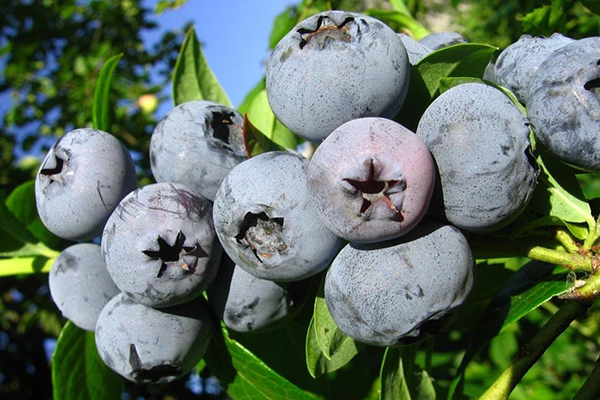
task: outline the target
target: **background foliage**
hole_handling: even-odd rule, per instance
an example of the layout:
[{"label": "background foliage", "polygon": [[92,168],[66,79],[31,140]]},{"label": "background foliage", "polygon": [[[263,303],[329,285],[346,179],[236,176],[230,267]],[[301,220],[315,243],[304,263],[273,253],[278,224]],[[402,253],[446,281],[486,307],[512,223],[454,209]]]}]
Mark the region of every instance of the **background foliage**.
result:
[{"label": "background foliage", "polygon": [[[309,304],[288,326],[270,334],[247,336],[224,331],[216,337],[197,372],[203,381],[192,378],[162,387],[137,387],[109,374],[96,379],[109,379],[108,394],[91,391],[85,383],[68,386],[68,370],[50,369],[48,339],[60,337],[55,361],[79,366],[81,375],[99,366],[92,344],[94,338],[66,322],[48,297],[47,275],[40,273],[16,274],[49,269],[52,257],[69,244],[47,232],[38,219],[32,199],[32,179],[47,148],[64,133],[76,127],[92,126],[95,91],[103,64],[111,57],[120,54],[111,85],[110,123],[107,130],[122,140],[135,156],[141,185],[151,182],[147,150],[158,103],[171,100],[161,95],[173,76],[173,102],[204,95],[176,89],[185,75],[175,64],[188,27],[183,20],[181,30],[167,33],[153,49],[143,48],[140,31],[156,28],[154,13],[139,1],[7,0],[0,3],[0,56],[5,65],[0,78],[0,92],[11,94],[10,110],[2,119],[0,142],[0,235],[0,332],[0,396],[4,399],[47,399],[68,397],[79,392],[81,398],[113,398],[110,390],[124,391],[123,398],[167,399],[225,397],[216,390],[193,396],[189,386],[203,383],[206,390],[215,374],[233,398],[295,398],[302,399],[325,398],[378,399],[380,387],[394,389],[413,399],[444,398],[452,393],[456,377],[464,376],[464,395],[478,398],[495,380],[528,341],[564,302],[557,296],[569,291],[582,275],[570,274],[517,257],[505,258],[506,252],[475,241],[478,261],[473,292],[467,305],[456,314],[453,324],[438,337],[415,346],[387,351],[336,339],[335,329],[324,310],[319,276],[312,278],[316,300],[313,308]],[[305,0],[289,7],[275,19],[268,46],[272,48],[298,21],[316,12],[330,8],[362,11],[382,18],[393,28],[419,37],[430,31],[452,29],[460,32],[472,43],[487,43],[500,49],[517,40],[522,33],[549,35],[556,31],[577,38],[600,34],[600,1],[576,1],[454,0],[450,2],[422,1]],[[513,393],[512,399],[571,399],[589,375],[600,351],[596,335],[600,326],[600,308],[595,304],[583,319],[576,320],[531,369]],[[463,71],[458,63],[438,77],[439,87],[409,89],[422,97],[411,106],[423,108],[435,95],[457,83],[451,76],[479,76],[496,49],[485,45],[462,46],[459,58],[471,57],[475,70]],[[287,147],[299,144],[281,124],[271,118],[264,101],[264,82],[258,85],[238,108],[249,113],[250,120],[265,137]],[[584,188],[577,200],[590,205],[589,214],[597,217],[600,186],[595,176],[580,173],[577,181],[568,181]],[[555,219],[526,229],[554,245]],[[561,229],[574,235],[586,229],[582,221],[562,213],[560,220]],[[163,13],[185,1],[158,1],[157,10]],[[192,30],[183,47],[201,45]],[[504,229],[499,235],[507,240],[517,233]],[[205,60],[197,59],[198,71],[207,71]],[[319,329],[329,325],[335,333],[327,336]],[[548,175],[559,179],[554,188],[566,182],[553,171]],[[198,87],[219,87],[216,81],[202,84]],[[256,152],[268,145],[257,139]],[[22,265],[11,258],[18,250]],[[523,215],[524,222],[536,216]],[[444,60],[453,55],[440,53]]]}]

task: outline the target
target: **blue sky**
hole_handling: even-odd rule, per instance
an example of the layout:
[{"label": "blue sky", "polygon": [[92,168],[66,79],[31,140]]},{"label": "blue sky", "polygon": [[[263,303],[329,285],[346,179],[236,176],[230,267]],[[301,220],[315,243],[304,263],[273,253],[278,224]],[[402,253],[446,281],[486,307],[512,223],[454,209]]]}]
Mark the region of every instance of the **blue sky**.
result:
[{"label": "blue sky", "polygon": [[[289,5],[297,3],[297,0],[256,0],[252,1],[234,0],[190,0],[178,10],[167,11],[156,18],[161,29],[145,35],[148,44],[155,42],[164,30],[181,28],[189,20],[195,24],[197,36],[204,45],[204,52],[209,64],[235,106],[239,105],[248,91],[254,87],[264,74],[264,62],[269,55],[268,46],[269,35],[274,18]],[[145,3],[154,7],[156,0],[149,0]]]}]

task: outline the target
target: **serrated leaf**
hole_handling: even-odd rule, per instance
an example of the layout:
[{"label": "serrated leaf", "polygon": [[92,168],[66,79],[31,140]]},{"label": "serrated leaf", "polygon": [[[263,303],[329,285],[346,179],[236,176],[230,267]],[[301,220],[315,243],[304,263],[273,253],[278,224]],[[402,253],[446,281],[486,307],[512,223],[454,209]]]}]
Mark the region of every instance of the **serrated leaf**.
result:
[{"label": "serrated leaf", "polygon": [[212,341],[205,359],[209,368],[219,379],[224,386],[229,396],[235,400],[273,400],[277,399],[286,400],[317,400],[317,397],[299,388],[277,373],[240,343],[229,336],[227,330],[223,329],[220,334],[215,335],[216,339]]},{"label": "serrated leaf", "polygon": [[35,196],[35,181],[31,180],[20,185],[12,191],[6,200],[6,205],[10,212],[38,239],[51,248],[55,248],[60,244],[62,240],[48,230],[42,223],[37,211]]},{"label": "serrated leaf", "polygon": [[395,119],[408,128],[415,131],[420,118],[428,106],[439,95],[441,79],[448,77],[461,77],[482,78],[486,67],[497,48],[486,44],[461,43],[434,51],[419,61],[415,66],[411,66],[410,83],[405,103]]},{"label": "serrated leaf", "polygon": [[201,46],[196,36],[194,28],[190,28],[186,35],[173,71],[172,86],[172,95],[175,106],[188,101],[199,100],[207,100],[216,102],[232,108],[231,102],[207,62],[202,51]]},{"label": "serrated leaf", "polygon": [[53,398],[64,400],[112,400],[120,398],[123,384],[122,379],[105,365],[98,354],[96,347],[94,333],[85,331],[77,327],[69,321],[63,328],[57,342],[52,359]]},{"label": "serrated leaf", "polygon": [[537,261],[532,261],[524,266],[505,282],[486,308],[479,321],[475,324],[478,328],[472,337],[457,373],[451,384],[447,399],[461,399],[464,381],[464,374],[468,365],[482,348],[507,327],[555,296],[560,295],[568,291],[567,280],[567,274],[551,265]]},{"label": "serrated leaf", "polygon": [[118,54],[108,59],[104,64],[97,79],[94,93],[92,114],[93,120],[93,128],[105,131],[109,131],[111,122],[110,120],[112,107],[110,101],[110,90],[112,77],[115,69],[123,55],[124,54]]},{"label": "serrated leaf", "polygon": [[594,222],[589,205],[575,176],[575,171],[555,158],[538,142],[535,145],[536,160],[540,168],[540,174],[538,180],[538,185],[532,199],[533,206],[540,214],[556,217],[564,221],[574,223],[584,223],[593,224]]},{"label": "serrated leaf", "polygon": [[51,258],[57,257],[58,253],[39,241],[10,211],[4,202],[0,202],[0,234],[3,238],[0,244],[0,257],[10,257],[17,256],[21,257],[32,256],[41,256]]},{"label": "serrated leaf", "polygon": [[341,368],[347,364],[359,351],[362,345],[351,340],[347,341],[333,355],[328,358],[323,353],[317,341],[317,336],[314,323],[314,319],[312,319],[309,326],[306,339],[306,361],[309,373],[314,379],[324,374],[332,372]]},{"label": "serrated leaf", "polygon": [[247,114],[253,125],[265,136],[283,148],[294,149],[303,141],[297,136],[278,121],[271,109],[267,97],[266,90],[263,89],[256,94],[248,109]]},{"label": "serrated leaf", "polygon": [[411,358],[405,348],[396,348],[387,348],[386,350],[380,371],[381,381],[380,400],[436,400],[436,393],[432,381],[427,372],[422,370],[408,358]]},{"label": "serrated leaf", "polygon": [[54,258],[36,257],[16,257],[12,258],[0,259],[0,277],[23,274],[42,273],[48,273],[54,261]]},{"label": "serrated leaf", "polygon": [[243,130],[243,135],[246,151],[249,158],[265,152],[274,151],[285,151],[286,149],[278,145],[262,133],[259,129],[255,127],[249,119],[247,113],[244,117]]},{"label": "serrated leaf", "polygon": [[365,14],[380,20],[385,23],[397,32],[405,31],[409,31],[414,38],[418,40],[428,35],[431,32],[420,23],[406,10],[406,12],[399,10],[392,10],[370,9],[364,12]]}]

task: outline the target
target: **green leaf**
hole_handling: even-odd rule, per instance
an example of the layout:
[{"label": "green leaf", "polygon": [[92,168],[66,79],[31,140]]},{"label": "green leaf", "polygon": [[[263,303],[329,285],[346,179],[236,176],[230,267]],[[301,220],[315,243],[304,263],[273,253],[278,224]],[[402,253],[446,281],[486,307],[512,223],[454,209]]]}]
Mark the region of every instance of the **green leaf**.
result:
[{"label": "green leaf", "polygon": [[0,257],[14,257],[41,256],[49,258],[53,258],[57,256],[58,252],[51,249],[41,242],[13,215],[4,202],[0,202],[0,234],[2,237],[2,241],[0,241]]},{"label": "green leaf", "polygon": [[575,176],[574,170],[558,160],[553,156],[538,142],[535,145],[536,160],[540,168],[539,182],[532,199],[533,206],[540,214],[556,217],[564,221],[574,223],[587,223],[591,226],[595,223],[592,216],[590,207]]},{"label": "green leaf", "polygon": [[314,322],[315,338],[319,347],[326,358],[330,361],[337,353],[344,353],[349,361],[357,352],[357,345],[354,340],[340,330],[333,319],[326,304],[324,296],[324,278],[315,299],[314,308],[314,314],[313,318]]},{"label": "green leaf", "polygon": [[309,373],[314,378],[332,372],[341,368],[347,364],[359,351],[362,345],[350,339],[329,358],[323,353],[317,341],[317,335],[313,319],[310,323],[307,334],[306,341],[306,361]]},{"label": "green leaf", "polygon": [[478,328],[473,334],[457,373],[451,384],[447,399],[461,399],[464,382],[464,374],[468,365],[483,347],[507,327],[555,296],[566,293],[569,289],[567,282],[567,275],[562,268],[537,261],[532,261],[524,266],[507,280],[489,303],[479,321],[475,324]]},{"label": "green leaf", "polygon": [[410,400],[411,396],[408,387],[404,374],[402,359],[402,353],[400,348],[387,348],[382,364],[381,371],[381,385],[380,400]]},{"label": "green leaf", "polygon": [[600,198],[600,173],[587,173],[585,174],[577,174],[577,178],[581,186],[585,196],[587,200],[590,200]]},{"label": "green leaf", "polygon": [[486,67],[497,48],[486,44],[461,43],[434,51],[426,56],[415,65],[411,67],[410,84],[405,103],[395,119],[408,128],[415,131],[422,114],[440,92],[441,78],[452,77],[482,78]]},{"label": "green leaf", "polygon": [[391,348],[387,348],[384,357],[381,368],[381,381],[380,400],[436,400],[436,393],[432,381],[426,371],[422,370],[414,362],[414,354],[411,355],[411,348],[402,348],[395,347]]},{"label": "green leaf", "polygon": [[397,11],[405,14],[410,15],[410,12],[408,8],[403,0],[390,0],[390,4],[392,8],[393,9]]},{"label": "green leaf", "polygon": [[204,56],[199,42],[195,33],[194,27],[189,29],[183,43],[173,72],[172,85],[172,95],[175,106],[188,101],[199,100],[207,100],[216,102],[232,108],[231,102],[209,66]]},{"label": "green leaf", "polygon": [[288,6],[284,11],[275,17],[271,31],[269,39],[269,48],[273,49],[279,42],[298,22],[298,15],[296,12],[296,8],[292,6]]},{"label": "green leaf", "polygon": [[42,223],[37,212],[35,196],[35,181],[31,180],[20,185],[12,191],[6,200],[6,205],[10,212],[38,239],[51,248],[56,248],[61,244],[62,240],[48,230]]},{"label": "green leaf", "polygon": [[266,88],[266,82],[264,78],[259,81],[256,86],[247,94],[241,104],[237,110],[242,114],[246,114],[249,110],[251,105],[254,101],[257,96]]},{"label": "green leaf", "polygon": [[110,92],[112,76],[115,69],[123,55],[124,54],[119,54],[110,58],[104,63],[97,80],[94,93],[92,114],[93,118],[93,128],[105,131],[110,130],[110,113],[112,109],[110,101]]},{"label": "green leaf", "polygon": [[36,257],[16,257],[10,258],[0,259],[0,277],[23,274],[42,273],[48,273],[55,259],[54,258]]},{"label": "green leaf", "polygon": [[188,0],[162,0],[158,1],[155,7],[155,12],[157,15],[161,15],[163,13],[167,10],[175,10],[181,7],[186,4]]},{"label": "green leaf", "polygon": [[64,327],[57,341],[52,360],[53,398],[64,400],[112,400],[120,398],[123,384],[122,378],[108,368],[101,359],[97,351],[93,332],[87,332],[77,327],[69,321]]},{"label": "green leaf", "polygon": [[303,140],[297,136],[278,121],[271,109],[267,97],[266,90],[263,89],[256,94],[248,110],[247,114],[253,125],[259,130],[268,138],[282,147],[290,149],[295,149]]},{"label": "green leaf", "polygon": [[244,117],[243,133],[244,143],[248,157],[252,157],[265,152],[272,151],[283,151],[287,150],[274,142],[265,135],[257,128],[251,122],[246,114]]},{"label": "green leaf", "polygon": [[365,14],[380,20],[385,23],[397,32],[405,31],[409,31],[414,38],[418,40],[426,36],[431,32],[409,14],[411,13],[396,10],[369,9],[365,11]]},{"label": "green leaf", "polygon": [[220,334],[216,333],[209,347],[209,351],[205,357],[208,367],[219,379],[224,386],[229,396],[235,400],[272,399],[291,400],[314,400],[318,398],[293,384],[275,371],[240,343],[229,336],[225,328]]},{"label": "green leaf", "polygon": [[549,36],[555,32],[563,32],[567,21],[567,17],[563,8],[562,1],[558,0],[554,0],[551,5],[545,5],[536,9],[522,17],[518,19],[522,25],[524,33],[530,34],[534,36]]},{"label": "green leaf", "polygon": [[528,234],[535,234],[535,229],[540,227],[555,226],[564,226],[569,230],[572,235],[581,240],[587,238],[589,231],[586,226],[579,225],[567,222],[555,216],[544,216],[528,223],[514,230],[511,236],[511,240],[515,240]]}]

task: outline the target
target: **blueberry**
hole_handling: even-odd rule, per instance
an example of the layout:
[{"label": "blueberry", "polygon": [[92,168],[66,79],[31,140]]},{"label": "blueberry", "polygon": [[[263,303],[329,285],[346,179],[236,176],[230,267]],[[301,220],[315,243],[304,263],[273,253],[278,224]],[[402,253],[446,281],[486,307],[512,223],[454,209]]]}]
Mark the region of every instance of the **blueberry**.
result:
[{"label": "blueberry", "polygon": [[206,311],[204,303],[199,299],[173,307],[156,309],[137,303],[125,294],[121,293],[112,299],[101,312],[96,327],[95,336],[97,349],[101,358],[107,366],[124,377],[136,383],[162,383],[169,382],[191,371],[202,358],[208,347],[212,332],[212,324],[210,314]]},{"label": "blueberry", "polygon": [[348,122],[336,129],[315,151],[308,170],[308,188],[313,202],[323,223],[335,234],[351,242],[374,242],[394,238],[406,233],[418,223],[426,212],[432,195],[435,179],[434,163],[430,153],[422,139],[400,124],[384,118],[363,118]]},{"label": "blueberry", "polygon": [[212,206],[209,201],[181,184],[171,183],[158,183],[140,188],[126,196],[107,222],[102,238],[102,251],[108,270],[116,285],[136,301],[152,307],[164,307],[183,303],[201,294],[213,280],[216,274],[222,250],[215,235],[212,220]]},{"label": "blueberry", "polygon": [[462,35],[456,32],[436,32],[428,35],[419,40],[419,43],[431,49],[436,50],[453,45],[462,43],[466,43],[467,41]]},{"label": "blueberry", "polygon": [[216,231],[220,241],[228,255],[237,265],[258,278],[279,281],[293,281],[302,279],[315,274],[326,268],[342,245],[341,240],[331,233],[320,223],[314,207],[309,198],[306,186],[306,172],[308,161],[299,156],[285,152],[268,152],[252,158],[234,167],[223,182],[215,199],[213,216]]},{"label": "blueberry", "polygon": [[310,141],[319,142],[345,122],[359,117],[378,116],[392,118],[400,108],[406,95],[409,79],[409,65],[406,51],[399,36],[385,24],[371,17],[343,11],[327,11],[307,18],[294,27],[276,46],[267,62],[266,79],[266,89],[269,102],[277,118],[286,126],[297,134]]},{"label": "blueberry", "polygon": [[415,65],[423,58],[434,51],[434,50],[426,46],[407,35],[402,33],[398,33],[406,50],[409,62],[411,65]]},{"label": "blueberry", "polygon": [[85,241],[100,236],[107,220],[122,198],[137,187],[137,180],[135,168],[129,152],[115,137],[103,131],[85,128],[68,132],[53,145],[42,163],[35,180],[36,205],[40,217],[45,226],[56,235],[62,238],[75,241]]},{"label": "blueberry", "polygon": [[529,91],[529,86],[540,65],[556,50],[574,40],[557,33],[548,38],[544,37],[533,37],[529,35],[522,35],[517,42],[513,43],[500,53],[495,66],[495,73],[496,83],[507,88],[512,91],[520,102],[526,104]]},{"label": "blueberry", "polygon": [[220,104],[208,101],[191,101],[179,105],[170,111],[157,125],[152,135],[150,147],[150,157],[152,172],[157,182],[176,182],[186,185],[212,201],[222,181],[231,168],[247,158],[242,132],[243,116],[235,110]]},{"label": "blueberry", "polygon": [[600,139],[598,133],[598,126],[600,122],[600,37],[592,37],[573,42],[562,47],[553,53],[539,68],[531,83],[527,111],[538,138],[550,152],[566,163],[581,169],[591,171],[600,171]]},{"label": "blueberry", "polygon": [[81,243],[69,247],[62,251],[53,264],[49,274],[49,288],[52,299],[63,315],[79,327],[89,331],[93,331],[102,308],[115,296],[120,292],[113,282],[107,271],[101,252],[100,246],[88,243]]},{"label": "blueberry", "polygon": [[528,203],[536,186],[537,168],[530,154],[529,132],[528,121],[511,100],[502,92],[490,86],[479,83],[468,83],[454,87],[440,95],[425,111],[418,125],[417,132],[426,142],[434,157],[438,169],[441,189],[435,196],[436,202],[442,205],[447,219],[457,227],[475,232],[486,232],[499,229],[514,220]]},{"label": "blueberry", "polygon": [[370,244],[350,244],[343,248],[333,262],[327,273],[325,281],[325,297],[328,308],[335,322],[342,331],[357,341],[377,346],[392,346],[409,343],[424,337],[439,327],[438,321],[464,302],[472,286],[473,257],[466,239],[455,227],[431,220],[425,220],[408,234],[392,241]]},{"label": "blueberry", "polygon": [[292,318],[299,310],[306,299],[307,287],[306,280],[302,281],[281,283],[260,279],[246,272],[224,256],[223,258],[227,262],[222,262],[215,280],[208,289],[209,304],[215,313],[225,324],[229,328],[238,332],[263,332],[277,328]]}]

